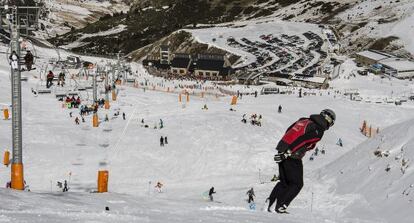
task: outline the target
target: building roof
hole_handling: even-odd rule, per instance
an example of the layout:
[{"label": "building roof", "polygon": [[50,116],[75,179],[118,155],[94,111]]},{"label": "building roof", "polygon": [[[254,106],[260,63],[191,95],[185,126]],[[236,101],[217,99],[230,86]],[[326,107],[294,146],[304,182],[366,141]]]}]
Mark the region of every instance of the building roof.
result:
[{"label": "building roof", "polygon": [[186,58],[176,57],[171,61],[171,67],[176,68],[188,68],[189,66],[190,60],[191,62],[190,58]]},{"label": "building roof", "polygon": [[220,71],[223,69],[224,65],[224,60],[214,60],[200,59],[197,61],[196,70],[201,70],[216,71]]},{"label": "building roof", "polygon": [[414,71],[414,61],[412,61],[405,59],[397,59],[391,58],[393,59],[389,59],[381,61],[380,60],[380,64],[389,68],[399,71],[399,72],[404,71]]},{"label": "building roof", "polygon": [[322,77],[305,77],[295,76],[291,79],[293,80],[307,82],[315,83],[319,84],[323,84],[326,80],[326,78]]},{"label": "building roof", "polygon": [[378,61],[389,58],[394,57],[393,55],[378,51],[368,50],[365,51],[363,51],[356,54],[373,60]]}]

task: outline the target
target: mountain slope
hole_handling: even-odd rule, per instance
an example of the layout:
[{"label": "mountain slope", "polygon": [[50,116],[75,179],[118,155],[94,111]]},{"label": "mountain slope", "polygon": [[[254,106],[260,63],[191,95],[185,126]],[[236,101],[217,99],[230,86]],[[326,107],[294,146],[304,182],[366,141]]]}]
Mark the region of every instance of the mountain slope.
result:
[{"label": "mountain slope", "polygon": [[[383,130],[376,137],[361,144],[339,159],[322,170],[323,179],[327,180],[332,178],[336,180],[336,184],[331,188],[335,193],[344,195],[349,194],[361,194],[378,216],[381,216],[391,222],[412,222],[412,207],[414,199],[414,170],[412,164],[414,157],[414,119],[398,124],[393,125]],[[374,151],[378,151],[383,155],[375,155]]]}]

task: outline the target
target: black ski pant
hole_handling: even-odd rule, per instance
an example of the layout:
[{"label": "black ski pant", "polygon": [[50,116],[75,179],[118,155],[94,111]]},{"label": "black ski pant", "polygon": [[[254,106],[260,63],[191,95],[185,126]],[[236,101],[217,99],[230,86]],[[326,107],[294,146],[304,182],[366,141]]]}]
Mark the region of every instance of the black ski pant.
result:
[{"label": "black ski pant", "polygon": [[248,199],[248,203],[254,202],[254,200],[253,196],[249,196]]},{"label": "black ski pant", "polygon": [[276,207],[275,208],[276,210],[284,205],[288,206],[291,202],[299,193],[303,186],[303,167],[302,160],[298,159],[289,158],[279,163],[279,182],[275,186],[272,191],[269,197],[269,209],[277,199]]}]

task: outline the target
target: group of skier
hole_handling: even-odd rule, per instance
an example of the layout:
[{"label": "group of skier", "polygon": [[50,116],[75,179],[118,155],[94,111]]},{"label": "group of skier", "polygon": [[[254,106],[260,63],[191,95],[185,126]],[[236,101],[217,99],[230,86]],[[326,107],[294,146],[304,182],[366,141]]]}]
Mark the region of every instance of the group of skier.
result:
[{"label": "group of skier", "polygon": [[165,144],[168,144],[168,140],[167,136],[163,137],[162,135],[160,138],[160,146],[163,147],[164,147]]},{"label": "group of skier", "polygon": [[[262,115],[252,114],[250,117],[250,121],[251,125],[261,126],[262,122]],[[241,122],[245,123],[245,124],[247,123],[246,114],[243,114]]]}]

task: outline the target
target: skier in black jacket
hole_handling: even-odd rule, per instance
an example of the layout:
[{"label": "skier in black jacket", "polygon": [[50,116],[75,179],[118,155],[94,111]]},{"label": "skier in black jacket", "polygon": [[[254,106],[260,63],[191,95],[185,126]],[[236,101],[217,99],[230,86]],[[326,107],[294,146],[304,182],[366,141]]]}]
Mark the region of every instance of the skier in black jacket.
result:
[{"label": "skier in black jacket", "polygon": [[210,201],[213,201],[213,194],[217,192],[214,191],[214,187],[212,187],[211,189],[210,187],[209,194]]},{"label": "skier in black jacket", "polygon": [[270,208],[277,199],[277,201],[275,209],[277,213],[287,213],[286,209],[294,198],[295,198],[303,186],[303,169],[302,158],[306,152],[315,148],[317,142],[321,140],[325,131],[332,127],[335,121],[336,117],[335,113],[329,109],[325,109],[319,114],[312,115],[308,118],[301,118],[290,126],[287,130],[285,134],[279,142],[276,149],[279,153],[274,156],[274,160],[278,163],[279,169],[279,176],[280,182],[278,182],[272,191],[269,197],[269,202],[268,211],[271,212]]}]

